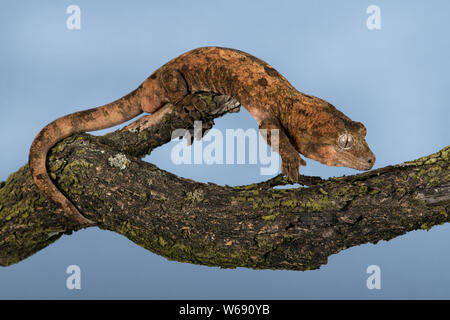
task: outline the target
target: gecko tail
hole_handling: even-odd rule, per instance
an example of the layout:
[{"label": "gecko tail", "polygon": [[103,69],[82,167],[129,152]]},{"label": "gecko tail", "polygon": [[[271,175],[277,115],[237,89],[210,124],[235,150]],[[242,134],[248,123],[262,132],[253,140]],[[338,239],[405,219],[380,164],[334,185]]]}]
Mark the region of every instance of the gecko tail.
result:
[{"label": "gecko tail", "polygon": [[29,166],[31,174],[35,183],[43,195],[57,203],[70,219],[84,226],[96,225],[95,223],[81,214],[78,209],[74,206],[54,184],[48,174],[46,166],[46,159],[48,151],[61,140],[74,134],[104,129],[114,126],[129,120],[137,116],[143,112],[135,91],[109,104],[99,107],[70,114],[57,119],[49,124],[40,131],[32,143],[29,154]]}]

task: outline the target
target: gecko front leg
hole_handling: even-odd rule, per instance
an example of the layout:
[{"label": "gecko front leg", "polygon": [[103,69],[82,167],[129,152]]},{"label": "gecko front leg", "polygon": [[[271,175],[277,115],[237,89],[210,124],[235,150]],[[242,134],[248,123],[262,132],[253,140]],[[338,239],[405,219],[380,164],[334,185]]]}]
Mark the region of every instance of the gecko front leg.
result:
[{"label": "gecko front leg", "polygon": [[[261,135],[265,138],[266,142],[273,150],[278,152],[282,160],[281,171],[287,178],[293,182],[299,181],[299,169],[300,165],[306,166],[306,162],[301,158],[299,153],[291,143],[289,138],[286,134],[284,129],[276,118],[272,116],[270,116],[259,122],[259,128]],[[278,139],[271,139],[276,134],[278,135]]]}]

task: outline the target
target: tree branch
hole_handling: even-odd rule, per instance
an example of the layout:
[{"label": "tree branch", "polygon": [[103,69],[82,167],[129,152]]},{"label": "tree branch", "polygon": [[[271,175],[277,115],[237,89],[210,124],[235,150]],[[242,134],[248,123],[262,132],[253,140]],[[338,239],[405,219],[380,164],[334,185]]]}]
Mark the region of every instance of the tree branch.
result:
[{"label": "tree branch", "polygon": [[[326,263],[328,256],[351,246],[391,239],[412,230],[429,228],[448,221],[450,198],[449,146],[436,153],[417,160],[356,175],[323,180],[318,177],[301,177],[301,183],[307,186],[294,189],[277,189],[272,187],[290,183],[285,178],[278,176],[267,181],[245,186],[234,187],[205,184],[178,177],[140,159],[155,148],[169,141],[174,128],[192,128],[191,114],[197,110],[208,110],[198,115],[210,128],[214,118],[238,110],[238,103],[223,96],[206,93],[188,96],[183,103],[189,112],[179,106],[168,106],[159,122],[142,132],[122,130],[101,137],[85,134],[69,137],[54,147],[48,157],[48,169],[55,183],[77,207],[101,228],[119,233],[147,249],[168,259],[211,266],[302,270],[315,269]],[[7,266],[21,261],[55,241],[63,234],[68,234],[80,228],[64,216],[53,203],[41,196],[33,182],[27,164],[0,184],[0,265]]]}]

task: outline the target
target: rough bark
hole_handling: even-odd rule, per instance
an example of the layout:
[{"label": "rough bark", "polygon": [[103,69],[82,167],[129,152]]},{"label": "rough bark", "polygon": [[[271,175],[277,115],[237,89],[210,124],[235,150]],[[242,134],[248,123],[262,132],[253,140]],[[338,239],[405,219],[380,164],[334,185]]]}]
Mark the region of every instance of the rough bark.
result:
[{"label": "rough bark", "polygon": [[[280,175],[268,181],[244,186],[234,187],[205,184],[178,177],[142,160],[143,156],[155,148],[169,141],[174,128],[191,128],[197,104],[207,105],[209,112],[195,115],[210,127],[214,118],[237,110],[238,104],[222,96],[206,93],[189,96],[183,103],[187,109],[174,106],[160,122],[142,132],[117,131],[101,137],[86,134],[69,137],[54,147],[48,157],[48,169],[55,183],[77,207],[101,228],[119,233],[147,249],[168,259],[211,266],[301,270],[315,269],[326,263],[328,256],[349,247],[379,240],[388,240],[416,229],[426,229],[449,221],[450,188],[449,145],[436,153],[417,160],[366,172],[361,174],[323,180],[317,177],[301,177],[302,187],[294,189],[277,189],[272,187],[290,183]],[[81,228],[64,216],[53,203],[42,197],[33,183],[27,164],[0,184],[0,265],[6,266],[19,262],[52,243],[64,234],[68,234]]]}]

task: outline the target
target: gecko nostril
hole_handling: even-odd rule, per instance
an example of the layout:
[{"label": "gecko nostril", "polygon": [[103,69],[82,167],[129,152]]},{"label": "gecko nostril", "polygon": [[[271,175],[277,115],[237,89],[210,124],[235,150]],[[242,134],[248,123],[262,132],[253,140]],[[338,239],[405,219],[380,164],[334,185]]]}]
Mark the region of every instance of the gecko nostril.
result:
[{"label": "gecko nostril", "polygon": [[368,163],[372,163],[372,159],[370,159],[369,158]]}]

